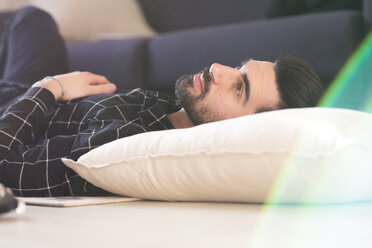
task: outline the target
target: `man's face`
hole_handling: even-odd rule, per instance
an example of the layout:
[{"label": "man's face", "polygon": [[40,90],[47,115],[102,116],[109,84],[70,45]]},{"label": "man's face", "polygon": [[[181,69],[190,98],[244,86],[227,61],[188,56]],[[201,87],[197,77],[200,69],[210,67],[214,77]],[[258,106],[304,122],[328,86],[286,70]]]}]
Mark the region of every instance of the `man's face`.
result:
[{"label": "man's face", "polygon": [[183,107],[191,120],[195,125],[242,116],[268,110],[276,109],[279,105],[280,99],[275,77],[274,67],[274,63],[263,61],[249,60],[240,67],[234,68],[215,63],[198,74],[181,77],[176,84],[176,93]]}]

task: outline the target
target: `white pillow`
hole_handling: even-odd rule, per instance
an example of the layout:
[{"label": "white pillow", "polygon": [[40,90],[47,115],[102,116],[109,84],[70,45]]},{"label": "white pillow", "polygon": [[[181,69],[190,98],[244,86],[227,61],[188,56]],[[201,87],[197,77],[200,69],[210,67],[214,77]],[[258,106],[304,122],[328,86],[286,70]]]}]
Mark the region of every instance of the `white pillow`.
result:
[{"label": "white pillow", "polygon": [[174,201],[195,201],[295,203],[334,203],[372,200],[372,131],[372,115],[351,110],[320,108],[306,108],[274,111],[201,125],[193,128],[151,132],[120,139],[99,147],[80,157],[77,162],[63,158],[64,163],[94,185],[117,194],[146,199]]}]

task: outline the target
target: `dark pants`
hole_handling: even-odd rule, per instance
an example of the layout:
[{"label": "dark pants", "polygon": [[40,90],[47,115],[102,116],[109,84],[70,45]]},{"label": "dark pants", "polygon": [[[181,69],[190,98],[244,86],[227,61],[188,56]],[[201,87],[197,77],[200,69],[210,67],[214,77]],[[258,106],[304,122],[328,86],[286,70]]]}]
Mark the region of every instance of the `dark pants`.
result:
[{"label": "dark pants", "polygon": [[58,27],[50,15],[39,9],[32,7],[24,7],[10,16],[5,22],[0,23],[2,32],[0,42],[0,105],[3,109],[11,104],[33,84],[46,76],[66,73],[68,69],[65,43],[58,31]]}]

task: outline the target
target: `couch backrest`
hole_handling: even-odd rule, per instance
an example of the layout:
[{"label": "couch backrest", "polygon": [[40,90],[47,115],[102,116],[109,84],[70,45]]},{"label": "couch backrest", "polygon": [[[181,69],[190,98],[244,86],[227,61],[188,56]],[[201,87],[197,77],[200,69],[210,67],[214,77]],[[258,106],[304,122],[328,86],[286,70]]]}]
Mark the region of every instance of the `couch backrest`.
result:
[{"label": "couch backrest", "polygon": [[[342,11],[332,11],[269,19],[263,17],[274,3],[282,0],[266,0],[262,1],[240,0],[138,0],[151,14],[155,18],[152,24],[160,31],[166,32],[152,38],[136,39],[130,41],[100,42],[98,44],[70,46],[71,69],[88,70],[106,75],[121,88],[143,87],[172,93],[176,79],[183,74],[195,73],[214,62],[235,66],[245,59],[250,58],[272,61],[282,56],[295,56],[303,59],[311,63],[325,84],[329,84],[358,45],[362,38],[362,23],[363,19],[361,11],[350,10]],[[244,11],[235,10],[235,3],[242,8],[247,4],[246,8],[252,5],[251,10],[261,8],[261,12],[252,12],[252,16],[243,15]],[[228,3],[232,4],[230,9],[225,8],[225,14],[221,17],[224,4],[228,7]],[[253,16],[260,20],[240,21]],[[202,20],[207,27],[195,28],[195,25],[202,25]],[[209,19],[201,14],[205,12],[211,15]],[[220,8],[210,8],[218,2]],[[89,51],[83,51],[86,45],[90,47]],[[184,8],[182,12],[171,9]],[[191,20],[183,19],[192,16]],[[99,57],[99,61],[93,60]],[[239,18],[239,23],[235,23]]]},{"label": "couch backrest", "polygon": [[137,0],[140,4],[149,23],[157,32],[164,32],[216,25],[250,21],[260,19],[272,18],[318,12],[337,10],[362,10],[362,1],[365,6],[371,6],[371,0]]},{"label": "couch backrest", "polygon": [[272,2],[277,0],[138,0],[150,25],[158,32],[165,32],[177,30],[194,28],[204,26],[209,26],[240,22],[265,18]]},{"label": "couch backrest", "polygon": [[272,7],[268,15],[268,17],[288,16],[301,14],[308,13],[320,12],[336,10],[362,10],[362,4],[363,0],[275,0],[272,5]]},{"label": "couch backrest", "polygon": [[363,3],[363,15],[365,23],[365,31],[366,33],[370,31],[372,28],[372,1],[370,0],[364,0]]},{"label": "couch backrest", "polygon": [[70,71],[89,71],[106,76],[109,80],[117,85],[119,89],[131,89],[139,87],[144,88],[146,87],[145,78],[147,74],[146,63],[147,65],[147,46],[148,38],[129,38],[127,39],[107,40],[103,40],[95,42],[86,42],[68,43],[67,47],[68,51],[70,67]]},{"label": "couch backrest", "polygon": [[333,11],[328,13],[320,13],[273,19],[268,19],[243,23],[209,27],[168,33],[157,36],[149,40],[148,49],[148,77],[146,81],[147,88],[160,90],[169,93],[173,91],[174,84],[180,75],[195,73],[216,62],[231,66],[238,66],[240,62],[248,58],[272,61],[284,56],[294,56],[304,59],[312,65],[326,86],[329,84],[360,42],[362,30],[361,13],[357,11]]}]

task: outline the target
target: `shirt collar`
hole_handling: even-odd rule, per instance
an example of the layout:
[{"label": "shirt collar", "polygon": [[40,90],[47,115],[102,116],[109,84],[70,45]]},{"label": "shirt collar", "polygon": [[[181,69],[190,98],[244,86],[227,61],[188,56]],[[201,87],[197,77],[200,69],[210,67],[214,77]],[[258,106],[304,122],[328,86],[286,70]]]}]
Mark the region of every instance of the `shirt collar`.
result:
[{"label": "shirt collar", "polygon": [[175,128],[171,122],[167,117],[167,115],[178,111],[181,109],[179,102],[164,94],[156,91],[151,91],[147,90],[144,91],[144,95],[142,107],[139,113],[139,116],[141,120],[142,124],[146,125],[151,131],[156,130],[173,129]]}]

